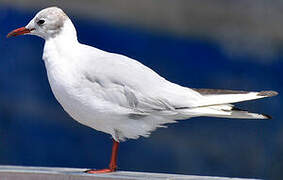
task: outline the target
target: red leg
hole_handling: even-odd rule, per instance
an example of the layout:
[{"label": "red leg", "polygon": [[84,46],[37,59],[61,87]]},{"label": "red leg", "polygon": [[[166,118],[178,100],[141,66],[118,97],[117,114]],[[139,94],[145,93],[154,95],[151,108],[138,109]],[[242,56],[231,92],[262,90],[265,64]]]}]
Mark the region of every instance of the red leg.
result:
[{"label": "red leg", "polygon": [[113,143],[111,156],[111,160],[109,166],[109,168],[97,170],[88,170],[85,172],[93,174],[96,173],[107,173],[116,171],[117,167],[117,162],[118,152],[119,142],[118,142],[113,139]]}]

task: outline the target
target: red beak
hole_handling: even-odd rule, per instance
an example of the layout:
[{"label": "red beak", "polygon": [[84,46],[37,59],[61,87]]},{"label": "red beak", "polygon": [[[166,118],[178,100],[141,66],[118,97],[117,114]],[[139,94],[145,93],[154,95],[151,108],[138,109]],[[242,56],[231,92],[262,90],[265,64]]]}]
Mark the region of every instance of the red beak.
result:
[{"label": "red beak", "polygon": [[24,27],[23,27],[16,29],[7,34],[7,38],[14,36],[16,36],[26,34],[31,32],[31,30]]}]

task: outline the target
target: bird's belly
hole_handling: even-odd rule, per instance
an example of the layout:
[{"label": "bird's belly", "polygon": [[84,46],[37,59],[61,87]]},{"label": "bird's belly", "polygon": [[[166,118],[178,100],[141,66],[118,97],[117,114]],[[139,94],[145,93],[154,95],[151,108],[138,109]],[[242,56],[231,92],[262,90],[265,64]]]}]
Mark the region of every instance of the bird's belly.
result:
[{"label": "bird's belly", "polygon": [[113,131],[107,126],[109,118],[106,118],[104,113],[100,112],[99,101],[95,96],[91,96],[90,92],[88,92],[88,89],[83,88],[79,79],[79,77],[75,77],[71,74],[65,73],[62,71],[58,72],[53,70],[52,72],[47,70],[48,78],[52,91],[57,100],[66,112],[74,119],[82,124],[103,132],[110,133]]},{"label": "bird's belly", "polygon": [[[74,119],[80,123],[95,129],[112,135],[115,140],[136,139],[141,136],[147,137],[151,132],[162,124],[174,121],[169,119],[167,120],[162,117],[148,115],[136,118],[131,116],[132,110],[118,103],[113,103],[105,93],[105,86],[104,88],[94,82],[89,82],[81,73],[83,72],[76,72],[76,68],[72,68],[64,66],[50,66],[47,62],[47,69],[48,79],[53,93],[58,101],[67,113]],[[118,102],[123,102],[123,98],[119,99],[114,99]],[[118,92],[116,91],[111,91],[111,94]]]}]

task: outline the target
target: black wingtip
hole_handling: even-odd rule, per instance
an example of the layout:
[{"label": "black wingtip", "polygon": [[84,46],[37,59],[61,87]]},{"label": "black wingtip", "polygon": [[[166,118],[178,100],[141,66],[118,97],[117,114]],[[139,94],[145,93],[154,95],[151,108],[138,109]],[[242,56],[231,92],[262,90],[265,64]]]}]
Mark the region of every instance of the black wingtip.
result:
[{"label": "black wingtip", "polygon": [[266,114],[261,114],[267,119],[272,119],[272,117],[271,116]]},{"label": "black wingtip", "polygon": [[256,95],[261,96],[270,97],[278,95],[279,93],[275,91],[261,91]]},{"label": "black wingtip", "polygon": [[[245,112],[243,111],[247,112],[249,111],[238,108],[234,106],[234,108],[233,106],[231,110],[234,111],[242,111]],[[265,118],[259,118],[262,119],[271,119],[273,118],[269,115],[265,114],[259,114],[261,115]]]},{"label": "black wingtip", "polygon": [[241,109],[237,107],[233,106],[231,110],[234,111],[247,111],[242,109]]}]

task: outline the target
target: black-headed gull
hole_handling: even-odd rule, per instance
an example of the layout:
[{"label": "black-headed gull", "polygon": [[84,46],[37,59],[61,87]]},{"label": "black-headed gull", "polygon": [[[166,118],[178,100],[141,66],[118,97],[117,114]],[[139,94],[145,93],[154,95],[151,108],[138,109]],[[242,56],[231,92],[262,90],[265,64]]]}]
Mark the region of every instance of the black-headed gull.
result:
[{"label": "black-headed gull", "polygon": [[54,7],[49,7],[38,12],[34,18],[24,27],[14,30],[7,35],[8,37],[26,34],[35,35],[45,39],[43,58],[47,71],[48,79],[53,92],[56,98],[63,108],[72,118],[81,123],[94,129],[110,134],[113,139],[113,145],[111,159],[109,168],[100,170],[89,170],[88,173],[96,173],[111,172],[117,170],[117,155],[119,142],[128,139],[136,139],[141,136],[148,137],[152,131],[159,127],[165,127],[166,124],[193,117],[204,116],[231,118],[260,119],[268,119],[269,117],[263,114],[251,113],[235,108],[231,103],[239,102],[273,96],[279,94],[274,91],[248,92],[244,91],[201,89],[193,89],[177,85],[168,81],[149,68],[135,60],[122,55],[106,52],[90,46],[79,43],[76,30],[73,24],[66,14],[60,8]]}]

